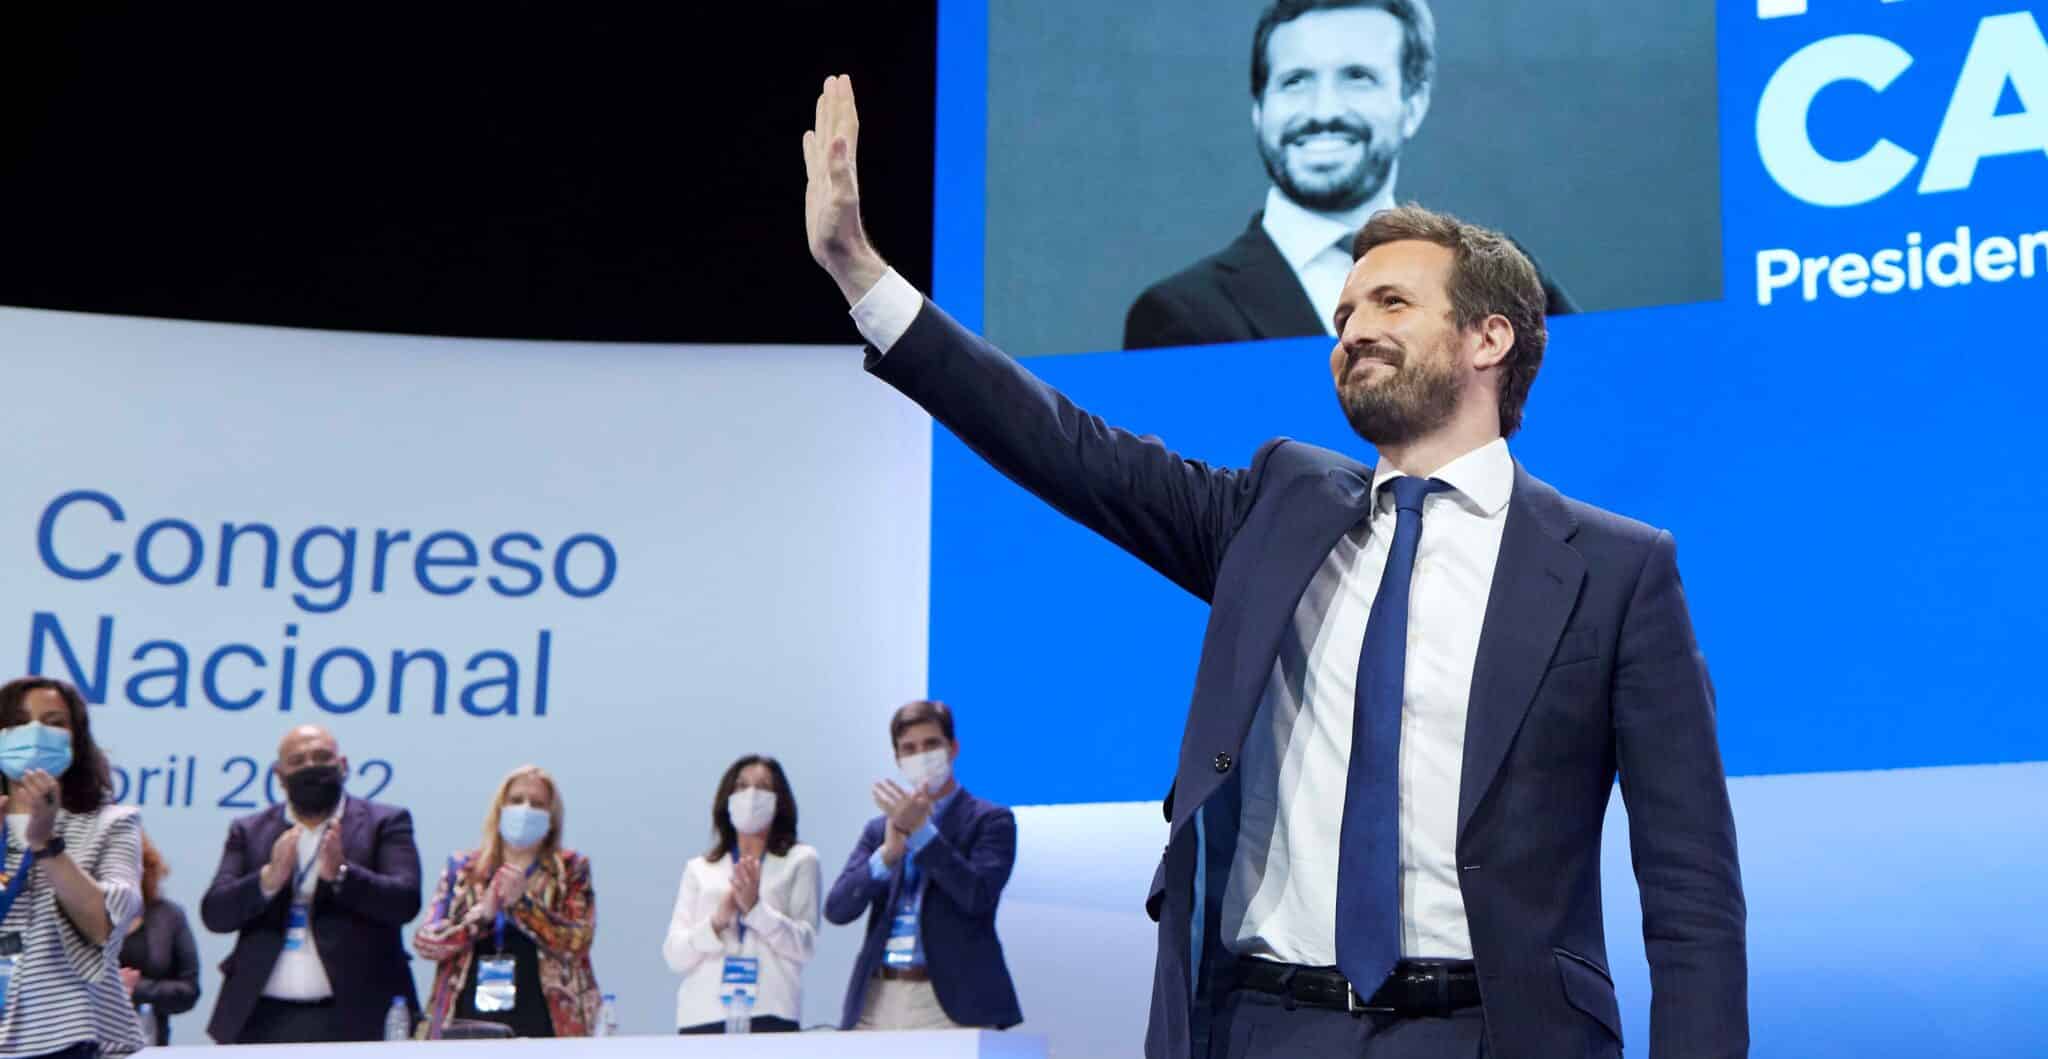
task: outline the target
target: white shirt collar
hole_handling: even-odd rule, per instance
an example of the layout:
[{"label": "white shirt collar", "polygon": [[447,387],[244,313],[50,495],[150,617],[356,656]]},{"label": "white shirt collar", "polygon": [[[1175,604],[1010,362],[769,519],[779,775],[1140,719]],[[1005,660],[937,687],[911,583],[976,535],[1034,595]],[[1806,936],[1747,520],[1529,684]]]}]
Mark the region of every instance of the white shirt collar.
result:
[{"label": "white shirt collar", "polygon": [[[1430,476],[1447,484],[1481,515],[1491,518],[1499,514],[1507,505],[1511,496],[1514,478],[1514,464],[1504,437],[1495,439],[1449,462]],[[1380,503],[1380,487],[1389,480],[1406,475],[1382,456],[1374,472],[1372,487],[1376,505]]]},{"label": "white shirt collar", "polygon": [[[1263,228],[1290,266],[1298,272],[1312,259],[1356,231],[1356,226],[1304,209],[1275,187],[1269,187],[1261,223]],[[1367,218],[1394,205],[1390,180],[1361,216]],[[1349,250],[1347,246],[1343,248],[1348,257]]]}]

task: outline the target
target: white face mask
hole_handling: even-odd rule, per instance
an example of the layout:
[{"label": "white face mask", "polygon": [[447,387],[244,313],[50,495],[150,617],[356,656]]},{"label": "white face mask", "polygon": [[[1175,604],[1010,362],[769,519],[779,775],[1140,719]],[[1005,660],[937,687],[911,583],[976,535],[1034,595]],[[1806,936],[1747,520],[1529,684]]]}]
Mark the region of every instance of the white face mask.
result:
[{"label": "white face mask", "polygon": [[527,849],[540,843],[552,828],[551,815],[547,810],[524,804],[508,804],[501,807],[499,819],[499,833],[504,842],[516,849]]},{"label": "white face mask", "polygon": [[773,822],[777,806],[775,791],[755,788],[735,789],[728,797],[727,810],[733,825],[739,833],[752,835],[767,831]]},{"label": "white face mask", "polygon": [[899,768],[904,779],[914,790],[920,788],[928,792],[934,792],[943,787],[949,782],[951,765],[948,750],[943,747],[899,758]]}]

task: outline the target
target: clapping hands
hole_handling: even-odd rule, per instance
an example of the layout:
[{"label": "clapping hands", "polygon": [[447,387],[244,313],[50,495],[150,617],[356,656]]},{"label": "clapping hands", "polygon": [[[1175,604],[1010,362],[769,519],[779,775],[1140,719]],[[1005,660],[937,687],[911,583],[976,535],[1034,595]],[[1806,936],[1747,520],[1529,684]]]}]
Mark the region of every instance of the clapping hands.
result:
[{"label": "clapping hands", "polygon": [[754,856],[742,857],[734,866],[732,890],[732,899],[738,913],[743,915],[751,911],[759,899],[762,869],[760,859]]},{"label": "clapping hands", "polygon": [[36,850],[47,844],[54,832],[58,785],[57,780],[46,771],[38,769],[26,773],[14,783],[11,795],[0,796],[0,813],[11,803],[24,806],[28,819],[25,841],[29,849]]}]

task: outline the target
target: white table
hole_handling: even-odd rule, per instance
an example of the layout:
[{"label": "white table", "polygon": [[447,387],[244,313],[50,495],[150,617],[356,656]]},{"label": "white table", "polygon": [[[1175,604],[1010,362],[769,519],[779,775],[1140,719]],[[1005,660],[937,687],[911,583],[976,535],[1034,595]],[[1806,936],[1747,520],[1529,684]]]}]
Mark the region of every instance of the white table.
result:
[{"label": "white table", "polygon": [[[729,1057],[733,1059],[804,1059],[823,1055],[835,1059],[1046,1059],[1046,1040],[1035,1035],[971,1030],[894,1033],[817,1031],[744,1035],[642,1036],[590,1039],[585,1038],[240,1046],[232,1053],[239,1059],[280,1059],[285,1056],[312,1059],[488,1059],[500,1055],[521,1059],[548,1059],[589,1056],[605,1059],[640,1059],[644,1057]],[[138,1054],[157,1059],[185,1057],[216,1059],[222,1054],[211,1045],[152,1048]]]}]

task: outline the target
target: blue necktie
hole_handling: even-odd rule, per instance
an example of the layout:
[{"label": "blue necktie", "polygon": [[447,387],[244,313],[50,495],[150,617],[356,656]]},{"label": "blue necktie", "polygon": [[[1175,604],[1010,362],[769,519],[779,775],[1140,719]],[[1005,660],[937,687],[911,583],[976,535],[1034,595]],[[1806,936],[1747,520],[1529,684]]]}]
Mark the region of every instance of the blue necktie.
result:
[{"label": "blue necktie", "polygon": [[1338,967],[1362,997],[1370,997],[1399,959],[1398,767],[1410,590],[1421,530],[1422,506],[1425,496],[1451,487],[1436,480],[1401,476],[1383,485],[1395,495],[1396,525],[1383,574],[1370,613],[1359,660],[1350,758],[1343,812],[1336,909],[1336,946]]}]

